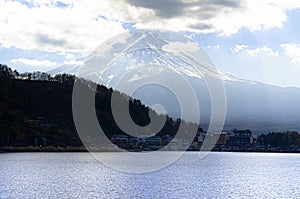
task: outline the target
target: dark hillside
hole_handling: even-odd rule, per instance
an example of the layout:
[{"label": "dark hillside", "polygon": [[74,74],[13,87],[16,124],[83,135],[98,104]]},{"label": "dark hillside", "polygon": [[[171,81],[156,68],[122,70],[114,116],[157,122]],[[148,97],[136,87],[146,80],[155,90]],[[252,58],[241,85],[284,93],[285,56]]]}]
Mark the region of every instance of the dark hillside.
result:
[{"label": "dark hillside", "polygon": [[[72,91],[75,79],[75,76],[63,74],[52,77],[44,73],[20,74],[10,69],[6,66],[1,65],[0,80],[0,146],[51,146],[55,147],[60,146],[81,146],[82,144],[77,133],[73,120],[72,111]],[[133,99],[123,94],[85,80],[80,80],[86,88],[91,87],[97,88],[97,92],[95,99],[97,116],[101,126],[105,132],[106,136],[110,138],[114,135],[126,135],[123,131],[118,128],[113,118],[110,106],[112,92],[117,92],[121,103],[129,103],[130,111],[133,121],[142,126],[146,125],[150,122],[149,117],[149,108],[144,106],[139,100]],[[167,136],[173,137],[176,133],[180,121],[174,121],[169,117],[164,127],[157,135],[162,137]]]}]

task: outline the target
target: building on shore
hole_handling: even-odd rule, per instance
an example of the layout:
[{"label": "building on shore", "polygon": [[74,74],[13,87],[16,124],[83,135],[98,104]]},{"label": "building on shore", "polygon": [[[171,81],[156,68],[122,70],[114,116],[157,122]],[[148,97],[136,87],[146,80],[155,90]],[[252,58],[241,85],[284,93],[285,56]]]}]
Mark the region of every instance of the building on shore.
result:
[{"label": "building on shore", "polygon": [[228,137],[226,145],[231,148],[235,148],[239,149],[248,148],[252,146],[253,144],[253,138],[252,133],[249,129],[245,130],[241,130],[233,129],[233,131],[231,135],[228,135]]}]

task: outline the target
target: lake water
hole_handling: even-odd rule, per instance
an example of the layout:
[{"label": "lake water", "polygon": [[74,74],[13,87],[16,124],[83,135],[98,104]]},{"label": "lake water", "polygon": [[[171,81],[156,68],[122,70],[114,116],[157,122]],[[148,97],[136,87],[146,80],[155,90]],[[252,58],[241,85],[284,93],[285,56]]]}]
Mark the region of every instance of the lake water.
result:
[{"label": "lake water", "polygon": [[[189,152],[177,161],[169,166],[154,172],[139,174],[124,173],[107,167],[98,162],[88,153],[6,153],[0,154],[0,198],[123,198],[300,198],[300,154],[278,154],[256,153],[211,153],[201,160],[197,152]],[[123,155],[114,153],[114,158]]]}]

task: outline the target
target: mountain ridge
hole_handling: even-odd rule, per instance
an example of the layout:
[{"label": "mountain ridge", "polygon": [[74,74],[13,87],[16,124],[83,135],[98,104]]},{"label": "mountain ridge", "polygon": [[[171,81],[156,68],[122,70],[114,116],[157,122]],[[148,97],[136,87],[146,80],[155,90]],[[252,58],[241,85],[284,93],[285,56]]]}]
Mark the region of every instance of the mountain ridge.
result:
[{"label": "mountain ridge", "polygon": [[[284,128],[292,123],[293,128],[300,129],[300,109],[298,105],[300,100],[300,88],[294,87],[282,87],[245,79],[233,75],[219,70],[215,67],[210,59],[198,44],[183,36],[166,32],[139,31],[131,33],[126,33],[123,37],[114,39],[103,44],[99,47],[90,55],[83,59],[83,65],[69,66],[63,66],[51,72],[72,72],[96,82],[100,82],[105,85],[115,88],[124,75],[128,73],[132,73],[139,77],[154,77],[155,73],[147,71],[147,66],[161,65],[162,70],[170,69],[187,79],[197,96],[202,118],[208,124],[211,116],[211,103],[210,94],[203,76],[206,75],[219,80],[223,82],[226,95],[226,105],[227,109],[226,116],[227,123],[235,123],[238,121],[247,121],[250,125],[255,121],[270,123],[276,123]],[[171,97],[164,94],[162,90],[158,98],[166,98],[160,101],[169,113],[174,113],[173,117],[180,117],[176,103],[172,103]],[[157,89],[151,89],[132,96],[139,98],[145,103],[150,106],[155,103],[157,99],[150,101],[147,92],[156,93]],[[164,38],[162,43],[158,38]],[[160,35],[156,38],[152,35]],[[176,86],[181,87],[180,82]],[[256,127],[252,125],[249,127]]]}]

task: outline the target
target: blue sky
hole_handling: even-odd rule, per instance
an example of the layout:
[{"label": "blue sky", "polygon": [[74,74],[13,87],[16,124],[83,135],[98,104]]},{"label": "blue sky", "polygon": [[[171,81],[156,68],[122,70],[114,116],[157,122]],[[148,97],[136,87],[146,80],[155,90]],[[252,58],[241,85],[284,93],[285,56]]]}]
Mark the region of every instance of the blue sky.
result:
[{"label": "blue sky", "polygon": [[293,86],[300,87],[300,28],[299,24],[300,18],[300,2],[296,0],[256,0],[242,1],[238,0],[218,1],[197,0],[193,1],[185,0],[160,1],[156,0],[124,0],[118,1],[106,0],[100,1],[84,0],[34,0],[10,1],[0,0],[0,62],[8,65],[22,72],[38,70],[47,71],[64,64],[77,63],[80,58],[86,56],[104,41],[131,28],[160,28],[179,31],[195,40],[208,54],[216,65],[222,70],[244,78],[281,86]]}]

